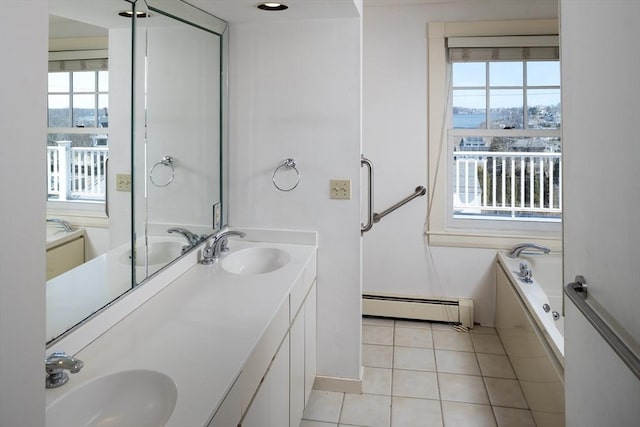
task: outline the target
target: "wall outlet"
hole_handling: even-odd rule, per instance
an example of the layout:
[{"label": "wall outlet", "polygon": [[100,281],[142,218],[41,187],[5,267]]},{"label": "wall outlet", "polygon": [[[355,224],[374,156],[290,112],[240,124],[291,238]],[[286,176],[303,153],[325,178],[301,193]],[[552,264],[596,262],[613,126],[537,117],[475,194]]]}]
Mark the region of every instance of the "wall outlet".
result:
[{"label": "wall outlet", "polygon": [[330,199],[351,199],[351,180],[335,180],[331,179],[330,182]]},{"label": "wall outlet", "polygon": [[132,182],[131,174],[116,174],[116,191],[131,192]]}]

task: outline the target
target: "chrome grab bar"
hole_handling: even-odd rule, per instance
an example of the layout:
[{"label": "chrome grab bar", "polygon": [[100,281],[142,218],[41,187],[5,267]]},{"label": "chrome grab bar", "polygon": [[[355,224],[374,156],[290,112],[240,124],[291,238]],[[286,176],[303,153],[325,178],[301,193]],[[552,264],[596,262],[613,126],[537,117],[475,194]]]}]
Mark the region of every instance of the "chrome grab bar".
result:
[{"label": "chrome grab bar", "polygon": [[366,158],[362,154],[361,159],[361,167],[365,165],[368,169],[368,207],[367,224],[361,224],[361,235],[370,230],[373,226],[374,222],[373,199],[374,180],[373,179],[373,165],[371,161]]},{"label": "chrome grab bar", "polygon": [[380,213],[373,213],[373,222],[378,223],[382,218],[401,207],[416,198],[422,196],[426,194],[426,188],[423,186],[418,186],[414,191],[414,193],[393,205],[389,208]]},{"label": "chrome grab bar", "polygon": [[[575,282],[570,283],[565,286],[565,293],[578,309],[595,329],[639,380],[640,378],[640,358],[620,336],[624,336],[635,348],[640,349],[640,346],[625,332],[621,330],[617,331],[615,329],[622,329],[611,317],[600,305],[591,298],[593,305],[587,302],[588,295],[586,282],[583,276],[576,276]],[[604,318],[611,319],[608,323]]]}]

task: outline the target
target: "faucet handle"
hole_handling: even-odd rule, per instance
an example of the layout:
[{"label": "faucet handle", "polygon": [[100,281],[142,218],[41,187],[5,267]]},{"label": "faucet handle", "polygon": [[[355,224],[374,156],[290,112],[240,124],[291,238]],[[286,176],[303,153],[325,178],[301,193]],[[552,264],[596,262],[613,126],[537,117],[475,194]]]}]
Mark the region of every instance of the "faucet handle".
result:
[{"label": "faucet handle", "polygon": [[78,373],[83,368],[84,364],[81,360],[75,358],[68,355],[64,352],[54,352],[45,359],[45,370],[47,374],[46,381],[46,388],[55,388],[64,385],[69,379],[68,374],[63,370],[67,370],[72,373]]}]

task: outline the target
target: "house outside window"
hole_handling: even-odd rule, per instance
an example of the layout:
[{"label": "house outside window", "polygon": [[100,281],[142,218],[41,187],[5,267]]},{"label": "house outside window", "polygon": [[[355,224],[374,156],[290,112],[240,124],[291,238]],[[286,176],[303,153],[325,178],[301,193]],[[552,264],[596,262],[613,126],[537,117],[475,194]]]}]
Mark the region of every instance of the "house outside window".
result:
[{"label": "house outside window", "polygon": [[559,51],[556,20],[430,23],[428,43],[429,161],[429,183],[430,201],[427,233],[431,244],[444,245],[504,248],[529,236],[554,248],[559,245],[562,208],[561,99]]},{"label": "house outside window", "polygon": [[109,80],[107,59],[96,59],[58,60],[49,62],[48,87],[47,187],[48,201],[65,201],[104,202],[106,181],[105,177],[108,152],[108,137],[109,105],[108,100]]}]

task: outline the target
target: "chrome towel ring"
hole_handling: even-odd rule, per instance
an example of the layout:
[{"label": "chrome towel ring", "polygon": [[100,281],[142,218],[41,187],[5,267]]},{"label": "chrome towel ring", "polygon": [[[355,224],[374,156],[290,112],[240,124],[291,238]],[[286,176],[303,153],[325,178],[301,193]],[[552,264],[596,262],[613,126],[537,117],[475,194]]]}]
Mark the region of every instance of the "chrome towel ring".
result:
[{"label": "chrome towel ring", "polygon": [[[153,165],[149,173],[149,178],[152,184],[157,187],[166,187],[174,180],[176,172],[173,157],[167,155]],[[153,175],[155,169],[158,165],[166,166],[171,168],[171,175],[167,182],[163,184],[159,184],[154,180]]]},{"label": "chrome towel ring", "polygon": [[[275,187],[279,190],[285,192],[291,191],[297,187],[300,181],[300,173],[297,168],[295,159],[291,158],[288,158],[274,170],[272,177],[272,181]],[[288,170],[293,169],[296,174],[296,179],[295,184],[287,187],[280,185],[276,182],[276,176],[281,169]]]}]

